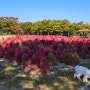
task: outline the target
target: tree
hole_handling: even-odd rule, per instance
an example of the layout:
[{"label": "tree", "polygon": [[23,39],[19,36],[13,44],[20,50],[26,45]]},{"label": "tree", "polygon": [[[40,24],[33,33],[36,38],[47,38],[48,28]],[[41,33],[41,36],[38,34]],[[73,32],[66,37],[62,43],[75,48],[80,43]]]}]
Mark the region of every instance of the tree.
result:
[{"label": "tree", "polygon": [[68,35],[69,33],[69,31],[70,21],[69,21],[65,19],[64,20],[60,20],[59,23],[60,32],[64,33],[62,34],[64,35]]},{"label": "tree", "polygon": [[90,29],[90,23],[86,23],[85,28]]},{"label": "tree", "polygon": [[53,34],[60,34],[58,33],[62,34],[61,33],[60,29],[61,31],[60,26],[60,25],[58,21],[53,21]]},{"label": "tree", "polygon": [[10,29],[12,34],[19,34],[23,33],[23,29],[18,25],[14,25],[16,26],[11,26],[11,28]]},{"label": "tree", "polygon": [[10,32],[10,27],[17,23],[18,23],[18,18],[12,17],[0,17],[0,31],[4,33],[9,34]]},{"label": "tree", "polygon": [[43,20],[41,25],[41,29],[43,34],[49,34],[53,33],[53,22],[50,20]]},{"label": "tree", "polygon": [[21,28],[22,27],[24,35],[25,34],[31,34],[32,32],[32,22],[26,22],[24,23],[20,23]]}]

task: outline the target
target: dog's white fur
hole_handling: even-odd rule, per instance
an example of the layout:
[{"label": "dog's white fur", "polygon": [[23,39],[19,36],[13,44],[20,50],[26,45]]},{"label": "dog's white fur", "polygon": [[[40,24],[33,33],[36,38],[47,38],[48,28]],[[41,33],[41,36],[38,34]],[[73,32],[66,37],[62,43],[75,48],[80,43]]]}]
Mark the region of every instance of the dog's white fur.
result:
[{"label": "dog's white fur", "polygon": [[87,67],[76,65],[74,68],[75,71],[74,78],[78,78],[80,81],[80,76],[85,76],[83,78],[83,82],[88,82],[88,80],[86,79],[90,78],[90,69],[87,68]]}]

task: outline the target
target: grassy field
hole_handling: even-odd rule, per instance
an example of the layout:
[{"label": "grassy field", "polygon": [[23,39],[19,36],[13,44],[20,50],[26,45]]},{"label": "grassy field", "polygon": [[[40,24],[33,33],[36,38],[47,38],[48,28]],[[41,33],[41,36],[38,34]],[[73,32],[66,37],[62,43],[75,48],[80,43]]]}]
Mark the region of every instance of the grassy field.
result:
[{"label": "grassy field", "polygon": [[[73,78],[74,71],[68,72],[70,73],[63,72],[62,74],[60,73],[57,75],[50,76],[46,76],[37,80],[33,79],[29,77],[22,77],[22,74],[17,70],[16,70],[14,66],[9,66],[11,65],[7,66],[4,66],[0,64],[0,90],[81,90],[82,86],[83,88],[87,83],[82,82],[82,80],[80,81],[76,79]],[[86,66],[90,68],[90,63],[86,64],[83,66]],[[4,85],[3,88],[9,88],[7,89],[1,89],[2,85]]]}]

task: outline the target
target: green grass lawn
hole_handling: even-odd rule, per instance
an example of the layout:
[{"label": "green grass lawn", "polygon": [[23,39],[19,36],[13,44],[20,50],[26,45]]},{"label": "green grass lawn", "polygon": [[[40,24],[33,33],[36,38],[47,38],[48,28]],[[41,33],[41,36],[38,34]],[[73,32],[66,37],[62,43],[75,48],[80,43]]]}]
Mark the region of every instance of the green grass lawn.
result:
[{"label": "green grass lawn", "polygon": [[[74,78],[73,77],[74,71],[72,71],[68,73],[64,72],[65,73],[59,73],[58,75],[50,76],[46,76],[42,78],[41,78],[38,80],[34,80],[28,77],[26,78],[21,76],[21,72],[20,74],[16,69],[15,71],[14,66],[7,66],[7,67],[0,65],[0,83],[3,82],[8,85],[7,86],[7,87],[11,87],[11,86],[19,88],[19,90],[25,90],[23,89],[30,90],[41,90],[39,89],[44,90],[81,90],[79,89],[83,87],[88,83],[85,83]],[[86,66],[90,68],[90,63],[86,64],[83,66]]]}]

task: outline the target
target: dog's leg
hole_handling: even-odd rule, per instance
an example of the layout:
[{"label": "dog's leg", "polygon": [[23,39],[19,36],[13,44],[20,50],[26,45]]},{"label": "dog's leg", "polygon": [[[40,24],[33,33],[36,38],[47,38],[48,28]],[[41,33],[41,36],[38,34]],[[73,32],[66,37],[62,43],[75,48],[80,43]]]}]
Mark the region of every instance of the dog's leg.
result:
[{"label": "dog's leg", "polygon": [[77,78],[77,73],[75,73],[74,76],[74,78]]},{"label": "dog's leg", "polygon": [[88,82],[87,78],[89,77],[87,75],[83,77],[83,82]]},{"label": "dog's leg", "polygon": [[83,75],[79,73],[78,75],[77,73],[77,77],[80,81],[81,80],[80,77],[81,76]]}]

